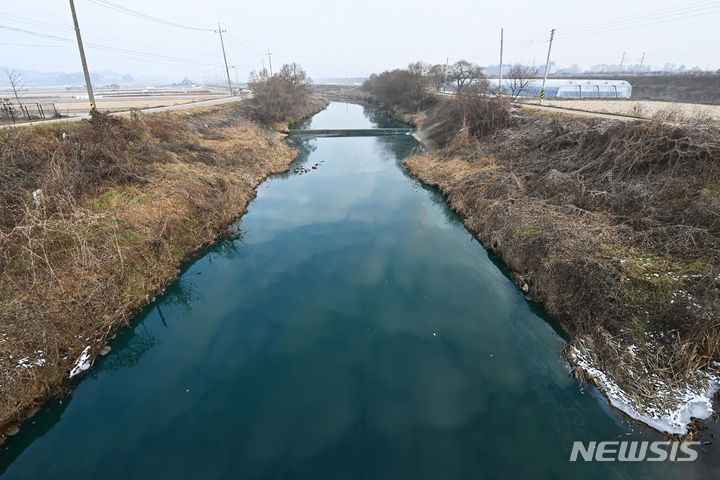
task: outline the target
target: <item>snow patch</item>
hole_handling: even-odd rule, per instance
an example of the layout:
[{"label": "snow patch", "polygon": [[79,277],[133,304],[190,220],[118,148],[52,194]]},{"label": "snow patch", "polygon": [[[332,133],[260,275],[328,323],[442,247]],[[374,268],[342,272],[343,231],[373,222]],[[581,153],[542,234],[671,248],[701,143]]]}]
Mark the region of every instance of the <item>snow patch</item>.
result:
[{"label": "snow patch", "polygon": [[[44,351],[42,350],[38,350],[34,353],[38,354],[38,358],[32,360],[28,357],[23,357],[17,361],[17,368],[31,368],[35,366],[43,366],[47,363],[44,357],[43,359]],[[9,357],[12,358],[12,356]]]},{"label": "snow patch", "polygon": [[[717,375],[702,371],[695,372],[700,377],[703,387],[695,390],[690,386],[677,390],[673,390],[663,382],[657,379],[657,403],[639,406],[636,401],[603,372],[592,366],[587,357],[580,352],[577,348],[573,347],[570,354],[576,365],[582,369],[596,384],[606,397],[611,405],[636,420],[640,421],[661,432],[672,434],[687,434],[688,426],[692,418],[705,419],[713,414],[712,401],[713,397],[720,387],[720,379]],[[673,408],[665,406],[669,403],[674,404]]]},{"label": "snow patch", "polygon": [[83,351],[80,357],[79,357],[69,375],[69,379],[89,369],[91,365],[90,356],[90,346],[87,346]]}]

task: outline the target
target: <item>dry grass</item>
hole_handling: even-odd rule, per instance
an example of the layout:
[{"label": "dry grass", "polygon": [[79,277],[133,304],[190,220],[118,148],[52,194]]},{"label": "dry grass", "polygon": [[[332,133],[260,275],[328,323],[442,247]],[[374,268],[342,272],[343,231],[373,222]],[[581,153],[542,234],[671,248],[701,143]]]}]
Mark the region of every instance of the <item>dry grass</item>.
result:
[{"label": "dry grass", "polygon": [[244,213],[257,185],[269,174],[286,170],[297,153],[282,141],[282,136],[243,119],[244,105],[229,105],[190,112],[122,118],[97,115],[89,122],[18,129],[0,132],[0,306],[0,426],[21,420],[24,411],[53,396],[62,395],[68,374],[85,347],[90,345],[93,358],[115,328],[128,322],[132,315],[175,278],[179,264],[196,249],[214,241],[227,225]]},{"label": "dry grass", "polygon": [[[557,118],[527,113],[491,137],[442,150],[406,159],[407,168],[425,182],[437,186],[483,244],[499,255],[512,271],[513,279],[575,338],[597,339],[593,344],[599,363],[620,386],[642,398],[642,384],[626,374],[629,366],[644,376],[643,367],[660,376],[669,386],[689,381],[690,373],[720,360],[720,136],[716,130],[673,126],[656,122],[614,122]],[[618,348],[636,345],[641,353],[634,365],[626,365],[617,355]],[[601,341],[609,335],[614,342]]]}]

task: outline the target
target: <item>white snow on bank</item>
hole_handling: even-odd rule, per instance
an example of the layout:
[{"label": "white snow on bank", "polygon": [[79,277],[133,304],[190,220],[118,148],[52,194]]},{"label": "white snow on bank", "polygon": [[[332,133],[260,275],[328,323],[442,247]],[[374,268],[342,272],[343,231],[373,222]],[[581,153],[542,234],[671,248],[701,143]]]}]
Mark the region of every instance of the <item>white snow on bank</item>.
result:
[{"label": "white snow on bank", "polygon": [[[603,372],[592,366],[590,362],[577,348],[573,347],[571,351],[571,356],[575,362],[597,385],[607,398],[611,405],[634,419],[642,422],[659,431],[671,434],[686,434],[691,418],[706,419],[713,413],[712,402],[713,397],[720,387],[720,377],[703,371],[696,372],[704,386],[698,391],[688,386],[683,390],[671,390],[669,386],[658,380],[656,384],[658,395],[658,403],[645,405],[641,409],[632,398]],[[674,404],[674,409],[663,406],[663,400],[669,400]]]},{"label": "white snow on bank", "polygon": [[90,358],[90,346],[87,346],[83,351],[80,357],[79,357],[69,375],[69,379],[89,369],[91,365]]},{"label": "white snow on bank", "polygon": [[24,357],[17,361],[17,367],[22,368],[31,368],[35,366],[43,366],[47,363],[44,357],[43,359],[44,351],[42,350],[38,350],[34,353],[39,354],[39,358],[32,360],[28,357]]}]

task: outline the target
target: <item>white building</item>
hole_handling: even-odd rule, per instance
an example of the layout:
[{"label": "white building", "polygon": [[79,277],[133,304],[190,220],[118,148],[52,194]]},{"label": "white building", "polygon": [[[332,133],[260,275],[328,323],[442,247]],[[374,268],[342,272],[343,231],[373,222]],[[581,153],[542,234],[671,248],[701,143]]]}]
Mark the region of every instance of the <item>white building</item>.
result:
[{"label": "white building", "polygon": [[[632,87],[630,83],[624,80],[582,79],[547,79],[544,98],[548,99],[553,98],[630,98],[632,94]],[[539,97],[542,89],[542,79],[532,79],[520,95],[528,97]],[[508,95],[512,94],[511,80],[503,77],[503,94]],[[490,89],[497,91],[499,79],[488,79]]]}]

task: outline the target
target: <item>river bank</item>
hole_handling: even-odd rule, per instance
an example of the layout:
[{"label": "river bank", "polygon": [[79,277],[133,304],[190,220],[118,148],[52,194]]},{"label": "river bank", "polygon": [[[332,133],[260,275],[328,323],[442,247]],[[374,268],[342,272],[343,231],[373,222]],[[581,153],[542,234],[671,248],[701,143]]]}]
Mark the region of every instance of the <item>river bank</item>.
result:
[{"label": "river bank", "polygon": [[[283,141],[284,135],[252,122],[245,102],[184,112],[123,117],[97,116],[91,120],[70,124],[56,124],[0,131],[2,150],[2,216],[0,220],[0,380],[0,443],[18,431],[18,424],[33,415],[45,401],[65,395],[73,386],[73,381],[90,368],[98,355],[107,353],[106,341],[178,276],[178,267],[199,249],[216,241],[233,221],[243,215],[258,186],[268,175],[285,171],[298,154]],[[327,101],[315,97],[299,118],[289,119],[288,124],[326,108]]]},{"label": "river bank", "polygon": [[[515,111],[505,127],[476,141],[446,136],[427,143],[441,148],[405,160],[408,170],[426,183],[440,189],[450,205],[463,219],[467,228],[508,266],[517,287],[559,321],[571,340],[565,352],[576,376],[595,384],[614,407],[664,433],[683,435],[694,429],[690,418],[706,419],[713,414],[719,382],[720,338],[719,310],[720,263],[718,259],[720,198],[717,194],[720,141],[715,131],[650,122],[621,123]],[[433,139],[433,130],[443,121],[431,112],[420,117],[431,125],[419,123],[418,136]],[[414,118],[404,114],[405,122]]]}]

